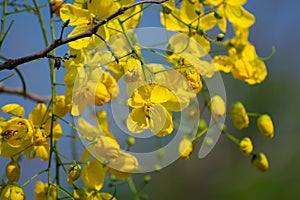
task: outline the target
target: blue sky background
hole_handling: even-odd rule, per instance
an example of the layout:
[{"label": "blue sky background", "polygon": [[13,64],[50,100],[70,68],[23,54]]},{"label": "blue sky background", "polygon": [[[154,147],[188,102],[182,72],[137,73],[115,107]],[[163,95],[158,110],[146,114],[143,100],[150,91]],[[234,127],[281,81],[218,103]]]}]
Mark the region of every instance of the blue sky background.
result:
[{"label": "blue sky background", "polygon": [[[268,56],[271,52],[271,46],[275,46],[277,51],[272,60],[266,62],[269,73],[265,82],[260,85],[249,86],[239,81],[232,80],[231,75],[224,76],[229,102],[240,100],[246,104],[248,109],[269,113],[275,121],[276,135],[274,139],[269,141],[255,134],[255,129],[250,129],[245,134],[254,134],[257,150],[266,152],[270,159],[271,167],[267,173],[261,174],[252,169],[248,158],[240,154],[234,145],[232,145],[224,136],[218,143],[216,148],[203,160],[199,160],[196,154],[192,156],[191,161],[178,161],[165,169],[160,173],[152,173],[153,178],[151,183],[145,190],[152,199],[189,199],[193,198],[216,199],[296,199],[300,197],[300,192],[298,192],[300,176],[299,169],[300,164],[299,127],[299,117],[300,111],[298,105],[300,101],[299,86],[299,57],[300,15],[299,11],[300,1],[296,0],[271,0],[257,1],[249,0],[245,7],[256,16],[256,23],[250,30],[250,40],[256,47],[258,54],[262,57]],[[14,19],[14,24],[2,48],[2,56],[9,58],[15,58],[36,52],[44,48],[45,46],[36,16],[26,13],[21,13],[8,17],[7,22]],[[50,96],[50,78],[47,60],[42,60],[25,64],[19,67],[26,79],[28,91],[44,96]],[[41,163],[38,159],[30,162],[26,161],[22,164],[22,175],[21,184],[39,170],[43,169],[47,163]],[[0,106],[10,103],[18,103],[25,106],[27,115],[36,104],[17,96],[0,94]],[[160,27],[159,14],[151,11],[144,13],[141,26]],[[16,87],[21,87],[20,79],[16,76],[4,82],[7,86]],[[32,199],[34,182],[27,185],[25,189],[27,191],[28,199]],[[4,168],[8,160],[0,158],[0,172],[4,172]],[[70,140],[65,139],[61,145],[66,149],[71,147]],[[48,9],[43,9],[43,17],[48,24],[49,14]],[[58,80],[63,80],[64,69],[62,67],[57,73]],[[57,52],[63,55],[67,50],[67,46],[58,48]],[[0,78],[1,79],[14,71],[1,71]],[[61,26],[63,22],[57,22],[57,37]],[[65,89],[58,87],[58,93],[63,94]],[[40,4],[45,5],[47,1],[41,0]],[[65,131],[71,131],[65,127]]]}]

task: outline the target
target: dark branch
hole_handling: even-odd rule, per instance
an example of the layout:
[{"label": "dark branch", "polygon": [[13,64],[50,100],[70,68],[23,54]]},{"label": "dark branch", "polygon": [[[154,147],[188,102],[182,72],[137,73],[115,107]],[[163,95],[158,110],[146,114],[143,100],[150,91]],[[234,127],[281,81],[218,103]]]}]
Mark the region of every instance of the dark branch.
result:
[{"label": "dark branch", "polygon": [[[21,96],[24,96],[24,92],[22,88],[13,88],[7,87],[2,84],[0,84],[0,93],[13,94]],[[36,102],[41,103],[49,102],[51,99],[51,97],[42,97],[35,94],[26,92],[25,94],[25,98],[27,98]]]},{"label": "dark branch", "polygon": [[58,47],[67,43],[83,38],[87,37],[91,37],[94,34],[96,34],[98,29],[109,21],[113,19],[122,14],[129,9],[134,7],[138,5],[149,3],[154,4],[161,4],[167,1],[168,0],[154,1],[148,0],[150,1],[144,0],[146,1],[141,1],[125,7],[120,8],[114,13],[107,18],[101,21],[97,24],[91,28],[86,31],[68,38],[55,40],[53,43],[41,51],[31,55],[15,59],[10,59],[6,60],[3,64],[0,65],[0,71],[5,69],[9,69],[9,70],[13,69],[19,65],[35,60],[41,58],[47,57],[47,54]]}]

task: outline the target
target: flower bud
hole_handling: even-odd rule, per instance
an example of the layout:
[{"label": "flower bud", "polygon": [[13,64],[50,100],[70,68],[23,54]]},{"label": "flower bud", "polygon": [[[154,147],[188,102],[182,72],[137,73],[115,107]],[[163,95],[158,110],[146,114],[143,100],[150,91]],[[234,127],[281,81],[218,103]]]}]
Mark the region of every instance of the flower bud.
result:
[{"label": "flower bud", "polygon": [[239,129],[247,128],[249,124],[249,119],[248,115],[244,106],[241,102],[236,102],[238,103],[234,103],[231,108],[230,115],[234,123],[234,126]]},{"label": "flower bud", "polygon": [[273,138],[274,134],[274,128],[273,123],[269,115],[263,114],[265,115],[261,115],[257,120],[257,126],[260,133],[265,137],[269,138]]},{"label": "flower bud", "polygon": [[195,93],[199,93],[202,88],[202,83],[200,75],[194,68],[190,68],[185,71],[185,76],[190,86],[191,86]]},{"label": "flower bud", "polygon": [[197,34],[202,36],[206,34],[206,33],[204,29],[204,28],[199,26],[196,30]]},{"label": "flower bud", "polygon": [[60,117],[64,117],[68,112],[68,108],[66,107],[65,100],[65,96],[61,95],[62,96],[56,96],[55,99],[55,114]]},{"label": "flower bud", "polygon": [[206,128],[207,130],[207,125],[205,120],[200,119],[198,122],[198,133],[199,133],[205,130]]},{"label": "flower bud", "polygon": [[166,54],[169,56],[173,54],[174,52],[174,46],[172,44],[168,44],[166,50]]},{"label": "flower bud", "polygon": [[218,9],[217,8],[214,12],[214,17],[217,19],[222,19],[224,15],[222,11]]},{"label": "flower bud", "polygon": [[80,176],[81,174],[81,166],[78,164],[74,164],[70,166],[68,170],[68,176],[67,181],[71,186],[75,180],[76,181]]},{"label": "flower bud", "polygon": [[[39,181],[35,183],[35,191],[34,189],[35,195],[35,199],[46,199],[53,200],[57,199],[57,189],[55,185],[50,185],[50,187],[48,190],[48,184],[44,183],[40,181]],[[49,194],[48,192],[49,189]]]},{"label": "flower bud", "polygon": [[196,10],[195,8],[195,12],[197,15],[201,15],[201,11],[198,7]]},{"label": "flower bud", "polygon": [[162,168],[160,165],[156,164],[155,166],[154,164],[154,171],[157,172],[161,172]]},{"label": "flower bud", "polygon": [[253,151],[253,147],[251,139],[249,137],[245,137],[240,141],[239,146],[239,148],[242,153],[246,155],[252,154],[250,153]]},{"label": "flower bud", "polygon": [[131,136],[130,135],[127,139],[127,143],[129,146],[133,146],[135,143],[135,138]]},{"label": "flower bud", "polygon": [[191,140],[186,137],[183,137],[179,144],[178,151],[178,153],[181,159],[187,160],[191,154],[193,150],[193,145]]},{"label": "flower bud", "polygon": [[20,176],[20,165],[15,161],[11,161],[6,167],[6,175],[8,179],[9,183],[17,182],[19,180]]},{"label": "flower bud", "polygon": [[151,176],[150,175],[146,175],[144,178],[144,183],[149,183],[151,180]]},{"label": "flower bud", "polygon": [[78,73],[77,69],[75,68],[71,68],[69,71],[68,69],[64,76],[64,81],[66,86],[69,87],[73,87],[76,77]]},{"label": "flower bud", "polygon": [[110,101],[111,97],[107,90],[106,86],[101,82],[96,83],[91,82],[91,84],[88,83],[88,90],[95,91],[94,96],[94,101],[93,103],[97,106],[101,106]]},{"label": "flower bud", "polygon": [[219,33],[216,38],[217,41],[222,41],[224,39],[225,35],[223,33]]},{"label": "flower bud", "polygon": [[217,95],[212,98],[211,99],[210,104],[210,108],[211,112],[214,117],[218,118],[222,117],[225,113],[226,107],[225,108],[225,104],[224,100],[219,96]]},{"label": "flower bud", "polygon": [[26,200],[26,197],[24,192],[21,186],[20,186],[16,184],[9,184],[5,186],[4,189],[1,190],[1,194],[0,199],[3,200]]},{"label": "flower bud", "polygon": [[254,154],[251,160],[252,165],[259,171],[264,172],[268,170],[269,168],[269,166],[267,158],[265,154],[263,153],[256,153],[258,154]]}]

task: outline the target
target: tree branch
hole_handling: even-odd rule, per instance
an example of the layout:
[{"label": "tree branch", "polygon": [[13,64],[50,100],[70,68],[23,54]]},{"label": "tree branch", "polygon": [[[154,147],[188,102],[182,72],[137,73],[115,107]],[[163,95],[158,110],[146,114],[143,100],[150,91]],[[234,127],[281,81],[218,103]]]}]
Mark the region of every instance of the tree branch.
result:
[{"label": "tree branch", "polygon": [[19,58],[15,59],[10,59],[6,60],[3,64],[0,65],[0,71],[6,69],[12,70],[13,69],[19,65],[35,60],[41,58],[47,57],[47,54],[58,47],[67,43],[83,38],[87,37],[91,37],[92,35],[97,33],[97,31],[100,27],[108,22],[113,19],[122,14],[129,9],[139,5],[148,3],[153,4],[161,4],[167,1],[167,0],[156,1],[146,0],[145,1],[141,1],[125,7],[120,8],[114,13],[91,28],[83,32],[68,38],[62,39],[58,39],[44,49],[34,54]]},{"label": "tree branch", "polygon": [[[7,87],[2,84],[0,84],[0,93],[14,94],[17,95],[24,96],[24,92],[22,88],[13,88]],[[35,94],[26,92],[25,95],[25,97],[36,102],[41,103],[49,102],[52,99],[49,97],[42,97]]]}]

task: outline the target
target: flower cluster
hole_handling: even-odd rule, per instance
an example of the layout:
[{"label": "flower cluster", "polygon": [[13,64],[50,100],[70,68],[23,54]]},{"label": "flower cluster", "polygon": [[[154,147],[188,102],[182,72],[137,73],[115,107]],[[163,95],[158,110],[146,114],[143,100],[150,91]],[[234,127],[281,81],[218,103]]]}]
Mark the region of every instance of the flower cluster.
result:
[{"label": "flower cluster", "polygon": [[[250,117],[255,118],[258,132],[269,139],[274,137],[274,126],[271,118],[268,114],[249,113],[241,102],[235,102],[229,109],[226,104],[226,95],[216,91],[211,91],[206,80],[211,80],[223,73],[231,73],[233,78],[252,85],[262,83],[268,74],[265,63],[257,54],[254,46],[248,39],[249,29],[255,22],[255,17],[243,7],[247,0],[184,0],[176,2],[172,0],[160,2],[160,21],[166,32],[165,52],[143,46],[139,41],[138,34],[131,30],[138,26],[143,12],[147,7],[141,2],[137,3],[133,0],[77,0],[72,4],[66,4],[60,0],[51,0],[50,8],[64,23],[64,28],[71,27],[69,49],[63,58],[54,56],[55,60],[63,61],[65,94],[61,96],[56,95],[56,81],[52,80],[52,98],[48,107],[43,103],[38,103],[25,119],[25,109],[17,104],[6,104],[0,109],[13,117],[6,119],[0,117],[0,155],[11,160],[6,167],[6,180],[0,190],[1,199],[26,199],[22,188],[18,183],[21,172],[19,158],[25,154],[27,159],[39,158],[50,163],[47,171],[50,175],[52,160],[50,155],[55,152],[56,162],[56,180],[45,183],[38,181],[35,185],[35,199],[61,199],[61,191],[74,199],[116,199],[114,194],[102,191],[106,182],[115,187],[126,179],[133,189],[131,175],[144,168],[139,159],[128,150],[137,143],[133,137],[150,130],[152,136],[158,138],[171,136],[177,131],[184,134],[178,144],[176,155],[185,160],[189,159],[201,137],[205,135],[212,126],[236,144],[241,153],[251,157],[251,163],[258,171],[268,171],[269,165],[266,155],[261,152],[255,153],[251,135],[236,137],[229,133],[234,126],[238,132],[251,126]],[[60,154],[57,144],[63,132],[59,120],[63,121],[78,133],[79,137],[68,135],[68,137],[80,139],[86,146],[79,161]],[[107,104],[117,99],[119,104],[124,104],[129,112],[123,123],[128,134],[127,149],[122,149],[123,145],[119,140],[120,134],[109,126],[113,123],[107,121]],[[166,64],[147,64],[145,51],[158,55]],[[193,130],[178,127],[179,116],[184,119],[197,122]],[[62,187],[58,175],[63,167],[71,192]],[[85,111],[90,111],[92,107],[96,117],[95,121],[89,121],[92,117],[85,118]],[[76,120],[76,127],[64,118],[68,113]],[[204,142],[208,147],[217,142],[206,136]],[[232,122],[229,126],[224,124],[226,113],[230,116]],[[234,31],[233,36],[225,39],[230,25]],[[211,123],[204,117],[205,111],[208,111]],[[202,104],[193,108],[193,103],[199,100]],[[151,178],[147,175],[143,182],[148,183]],[[139,200],[138,192],[133,190],[133,195]],[[213,51],[215,45],[219,47],[217,53]],[[66,164],[63,159],[72,160]],[[50,75],[55,79],[53,70]],[[214,31],[220,32],[214,37]],[[177,31],[169,35],[169,31]],[[62,42],[61,38],[54,42]],[[182,115],[187,110],[188,115]],[[46,56],[52,58],[51,54]]]}]

